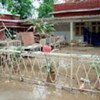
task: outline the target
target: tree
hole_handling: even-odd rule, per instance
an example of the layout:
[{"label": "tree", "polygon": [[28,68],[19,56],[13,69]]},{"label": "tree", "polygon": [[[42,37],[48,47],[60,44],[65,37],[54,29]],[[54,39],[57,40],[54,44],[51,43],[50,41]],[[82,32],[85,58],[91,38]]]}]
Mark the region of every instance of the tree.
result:
[{"label": "tree", "polygon": [[5,5],[6,4],[6,0],[0,0],[0,2],[3,4],[1,5]]},{"label": "tree", "polygon": [[8,10],[9,11],[13,14],[19,14],[22,19],[27,18],[30,14],[31,16],[32,2],[31,1],[33,0],[0,0],[3,5],[7,5],[6,6]]},{"label": "tree", "polygon": [[41,34],[45,34],[43,35],[47,34],[50,35],[51,33],[55,31],[54,26],[53,24],[46,22],[45,22],[41,19],[37,19],[31,20],[31,19],[27,21],[29,22],[26,22],[32,24],[35,28],[35,32],[38,33],[39,32]]},{"label": "tree", "polygon": [[53,16],[50,14],[49,13],[53,11],[53,2],[54,4],[53,0],[43,0],[43,2],[38,9],[39,15],[38,13],[39,18],[43,18],[44,16],[44,18]]}]

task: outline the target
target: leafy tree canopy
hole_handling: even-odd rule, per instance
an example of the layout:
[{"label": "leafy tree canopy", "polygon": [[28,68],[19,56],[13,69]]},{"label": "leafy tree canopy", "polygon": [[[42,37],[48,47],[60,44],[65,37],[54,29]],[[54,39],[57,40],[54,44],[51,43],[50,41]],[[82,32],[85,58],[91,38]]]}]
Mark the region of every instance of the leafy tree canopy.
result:
[{"label": "leafy tree canopy", "polygon": [[8,11],[9,11],[13,14],[19,14],[22,19],[26,18],[30,15],[31,15],[32,2],[31,1],[33,0],[0,0],[1,3],[7,7]]},{"label": "leafy tree canopy", "polygon": [[39,14],[39,18],[43,18],[44,16],[44,18],[53,16],[50,14],[49,13],[53,11],[53,0],[43,0],[43,2],[40,6],[38,10]]}]

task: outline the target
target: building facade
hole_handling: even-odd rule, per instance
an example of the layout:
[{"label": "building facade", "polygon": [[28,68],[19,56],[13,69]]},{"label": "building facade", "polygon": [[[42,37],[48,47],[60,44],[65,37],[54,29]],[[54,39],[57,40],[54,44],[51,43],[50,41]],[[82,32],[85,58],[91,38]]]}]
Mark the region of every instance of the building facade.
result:
[{"label": "building facade", "polygon": [[[69,41],[74,40],[81,41],[79,40],[83,41],[85,36],[83,35],[86,33],[91,35],[92,34],[93,34],[92,38],[95,37],[94,34],[96,35],[96,34],[100,34],[100,0],[55,0],[54,9],[53,13],[55,21],[55,27],[57,31],[57,32],[64,33],[62,34],[66,35],[66,39]],[[89,38],[88,42],[91,41]],[[100,41],[100,38],[97,40]],[[58,24],[59,22],[59,26]],[[95,36],[97,37],[99,36]]]},{"label": "building facade", "polygon": [[1,3],[0,4],[0,40],[6,40],[4,39],[9,38],[17,33],[25,31],[31,26],[28,24],[23,20],[21,20],[19,15],[13,15],[3,7]]},{"label": "building facade", "polygon": [[10,14],[1,14],[0,17],[0,40],[5,40],[7,38],[11,38],[9,37],[17,34],[17,33],[26,31],[30,26],[31,25],[29,25],[25,22],[23,21],[25,20],[21,20],[19,16]]}]

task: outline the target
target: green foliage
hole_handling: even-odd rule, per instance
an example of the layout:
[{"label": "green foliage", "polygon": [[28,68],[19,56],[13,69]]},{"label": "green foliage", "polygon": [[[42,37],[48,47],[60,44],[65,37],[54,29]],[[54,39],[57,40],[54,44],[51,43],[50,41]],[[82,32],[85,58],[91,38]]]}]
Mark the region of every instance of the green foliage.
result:
[{"label": "green foliage", "polygon": [[94,68],[98,77],[100,77],[100,61],[96,61],[98,62],[94,62],[91,64],[92,68]]},{"label": "green foliage", "polygon": [[55,25],[42,21],[44,20],[37,19],[35,20],[31,20],[29,21],[32,25],[33,23],[34,28],[35,26],[35,31],[41,33],[42,34],[46,34],[50,35],[52,31],[53,33],[55,31],[54,26]]},{"label": "green foliage", "polygon": [[42,4],[40,6],[38,10],[39,14],[39,18],[45,18],[53,16],[50,14],[49,13],[53,11],[53,0],[44,0]]},{"label": "green foliage", "polygon": [[0,0],[0,2],[1,2],[3,6],[7,3],[7,0]]},{"label": "green foliage", "polygon": [[50,69],[54,67],[54,65],[50,58],[46,56],[45,55],[45,60],[46,60],[43,64],[43,70],[49,72],[50,72]]},{"label": "green foliage", "polygon": [[1,0],[1,2],[4,6],[5,4],[9,12],[10,10],[12,14],[19,14],[22,19],[27,18],[31,13],[32,4],[31,0]]}]

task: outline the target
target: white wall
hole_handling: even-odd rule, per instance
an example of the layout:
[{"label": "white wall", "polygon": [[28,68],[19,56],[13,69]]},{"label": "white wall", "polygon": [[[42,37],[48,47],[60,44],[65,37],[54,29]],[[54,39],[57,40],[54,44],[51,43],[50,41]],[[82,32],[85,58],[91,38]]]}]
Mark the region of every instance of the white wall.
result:
[{"label": "white wall", "polygon": [[69,42],[70,40],[70,24],[68,23],[58,23],[60,24],[56,24],[55,27],[56,32],[54,32],[54,35],[58,36],[62,36],[63,34],[64,39]]},{"label": "white wall", "polygon": [[[64,37],[67,41],[68,42],[70,42],[70,38],[71,34],[70,33],[70,23],[60,23],[55,25],[56,32],[54,32],[54,35],[58,36],[56,35],[60,36],[63,35]],[[73,35],[73,39],[80,42],[81,41],[83,41],[83,36],[76,36],[74,32],[75,32],[75,25],[74,23]]]},{"label": "white wall", "polygon": [[64,31],[58,31],[54,32],[54,35],[57,36],[63,36],[65,40],[69,42],[70,40],[70,32]]}]

